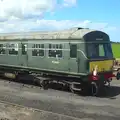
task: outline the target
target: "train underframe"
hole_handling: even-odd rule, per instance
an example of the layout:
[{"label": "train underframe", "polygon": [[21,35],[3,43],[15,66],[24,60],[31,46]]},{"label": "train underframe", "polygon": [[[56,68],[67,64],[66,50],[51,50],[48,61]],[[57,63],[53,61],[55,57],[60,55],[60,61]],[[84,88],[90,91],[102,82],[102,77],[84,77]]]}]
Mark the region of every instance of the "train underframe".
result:
[{"label": "train underframe", "polygon": [[[108,76],[106,79],[103,74],[98,77],[92,76],[94,78],[91,78],[91,75],[85,76],[72,76],[64,75],[64,76],[60,74],[53,74],[45,72],[33,71],[22,69],[16,69],[4,67],[0,67],[0,76],[2,76],[10,79],[16,81],[27,82],[31,82],[38,85],[44,89],[48,89],[50,85],[55,83],[56,84],[62,85],[65,88],[69,88],[70,91],[74,93],[83,93],[84,95],[88,95],[95,96],[99,95],[100,92],[104,90],[104,86],[107,84],[109,87],[113,76]],[[110,74],[108,75],[113,75],[111,74]]]}]

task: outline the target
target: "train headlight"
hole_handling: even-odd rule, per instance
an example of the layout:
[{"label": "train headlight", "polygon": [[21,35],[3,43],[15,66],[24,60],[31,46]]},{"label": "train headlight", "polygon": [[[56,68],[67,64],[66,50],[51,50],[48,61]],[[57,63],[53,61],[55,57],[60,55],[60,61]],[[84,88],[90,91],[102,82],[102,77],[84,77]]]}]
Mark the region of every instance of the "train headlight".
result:
[{"label": "train headlight", "polygon": [[93,70],[93,76],[97,76],[98,71],[98,67],[96,65],[95,68]]},{"label": "train headlight", "polygon": [[93,76],[96,76],[97,75],[97,71],[95,69],[93,72]]}]

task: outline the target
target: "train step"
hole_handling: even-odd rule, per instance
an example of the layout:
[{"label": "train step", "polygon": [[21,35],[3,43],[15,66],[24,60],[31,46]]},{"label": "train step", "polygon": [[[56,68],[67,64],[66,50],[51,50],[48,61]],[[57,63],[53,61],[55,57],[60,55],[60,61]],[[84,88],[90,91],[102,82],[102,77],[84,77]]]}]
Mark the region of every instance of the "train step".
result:
[{"label": "train step", "polygon": [[72,82],[72,84],[76,85],[80,85],[82,83],[76,82]]},{"label": "train step", "polygon": [[74,86],[79,85],[81,84],[77,82],[73,82],[70,87],[70,89],[71,89],[75,91],[81,91],[81,88],[76,87]]},{"label": "train step", "polygon": [[76,87],[72,88],[73,90],[77,91],[81,91],[81,88],[74,88]]}]

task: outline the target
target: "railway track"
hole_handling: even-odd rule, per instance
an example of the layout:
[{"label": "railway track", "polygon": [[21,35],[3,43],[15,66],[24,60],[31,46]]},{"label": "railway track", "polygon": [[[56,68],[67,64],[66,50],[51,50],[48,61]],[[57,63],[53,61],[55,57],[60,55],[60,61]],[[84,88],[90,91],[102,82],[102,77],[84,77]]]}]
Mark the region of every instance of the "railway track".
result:
[{"label": "railway track", "polygon": [[22,87],[33,88],[37,88],[42,89],[42,87],[31,83],[32,84],[28,83],[24,83],[19,81],[17,81],[6,79],[0,79],[1,80],[7,83],[13,83],[17,85],[20,85],[21,87],[24,86]]},{"label": "railway track", "polygon": [[[78,120],[80,119],[74,116],[68,115],[67,115],[60,113],[58,113],[53,110],[54,111],[50,110],[51,106],[52,105],[48,104],[49,107],[45,106],[45,109],[44,106],[46,104],[42,104],[44,105],[40,107],[39,105],[41,105],[41,101],[39,100],[30,100],[29,98],[21,97],[23,96],[19,96],[12,94],[4,93],[1,95],[0,93],[0,103],[6,104],[8,106],[16,107],[20,109],[21,108],[26,108],[24,109],[32,110],[32,111],[37,113],[37,118],[35,115],[33,119],[30,120],[36,119],[34,120],[39,120],[41,116],[43,118],[44,115],[44,120],[52,120],[53,118],[57,118],[55,119],[58,120],[60,119],[61,120],[61,118],[64,120],[64,119],[67,120],[67,119],[70,120],[68,119],[73,120]],[[41,87],[36,86],[32,85],[29,85],[21,83],[17,83],[13,81],[10,81],[3,79],[1,80],[5,83],[11,83],[15,85],[17,85],[17,87],[21,87],[30,89],[33,88],[32,90],[35,89],[35,90],[37,89],[41,89]],[[0,117],[0,120],[11,120],[11,119],[6,117],[2,117],[1,119]],[[38,114],[42,115],[38,117]],[[50,116],[46,118],[45,116]],[[17,120],[17,118],[14,119]],[[21,120],[23,120],[22,117]],[[51,119],[49,119],[50,117]],[[12,120],[14,120],[13,118]]]},{"label": "railway track", "polygon": [[[21,85],[19,86],[33,89],[39,89],[43,90],[43,86],[42,88],[39,84],[34,83],[30,81],[25,81],[25,83],[22,79],[22,81],[18,80],[20,81],[16,80],[12,80],[8,78],[0,77],[0,81],[1,80],[7,83],[14,83],[16,85]],[[63,86],[61,85],[63,84],[57,84],[59,83],[55,84],[57,83],[53,83],[49,85],[49,89],[58,90],[60,90],[66,92],[71,92],[70,89]],[[45,89],[44,88],[44,90],[45,90]]]},{"label": "railway track", "polygon": [[[44,87],[42,87],[38,84],[36,84],[30,81],[25,81],[25,82],[18,80],[20,81],[16,80],[10,80],[12,79],[2,77],[1,79],[0,77],[0,81],[1,80],[7,83],[14,83],[15,85],[16,87],[16,85],[21,87],[22,88],[28,88],[36,90],[40,91],[38,90],[46,90],[42,88]],[[68,86],[67,89],[65,85],[64,87],[62,84],[54,83],[53,83],[49,85],[49,90],[52,90],[50,89],[55,90],[62,91],[72,93],[73,95],[77,95],[80,96],[78,95],[82,96],[86,96],[86,94],[84,95],[84,93],[79,92],[81,91],[77,92],[72,92]],[[104,96],[104,94],[102,93],[98,94],[101,96]]]},{"label": "railway track", "polygon": [[[32,107],[28,107],[21,105],[9,102],[3,101],[0,100],[0,104],[7,106],[7,107],[12,108],[13,111],[13,108],[15,112],[16,110],[16,115],[11,115],[13,114],[12,112],[8,115],[10,116],[3,114],[5,115],[1,115],[0,118],[0,120],[25,120],[23,119],[29,120],[27,119],[32,120],[34,119],[35,120],[40,120],[41,118],[45,120],[51,120],[48,118],[56,118],[56,120],[61,120],[61,118],[65,120],[70,120],[68,119],[73,120],[79,120],[79,118],[66,115],[55,113],[48,111],[37,109]],[[17,118],[17,116],[19,116],[22,115],[21,117]],[[19,111],[19,112],[17,111],[18,109]],[[23,111],[20,111],[21,110]],[[12,119],[11,118],[12,116]]]},{"label": "railway track", "polygon": [[[77,100],[75,96],[72,96],[72,100],[67,98],[68,94],[65,94],[63,91],[64,95],[59,95],[60,92],[53,93],[49,94],[50,92],[47,91],[43,93],[42,92],[39,88],[40,87],[33,87],[30,85],[25,85],[13,82],[8,83],[10,82],[3,80],[5,81],[0,82],[0,103],[3,103],[9,105],[7,106],[11,105],[13,107],[15,106],[19,108],[25,108],[33,111],[32,112],[31,114],[35,113],[34,114],[32,118],[34,118],[33,119],[28,119],[31,120],[35,119],[36,120],[42,119],[45,120],[54,120],[52,119],[59,120],[94,120],[94,118],[97,118],[97,120],[102,120],[100,119],[107,120],[105,119],[114,120],[119,120],[120,116],[116,115],[115,116],[111,114],[111,111],[106,114],[108,108],[102,110],[102,106],[98,108],[94,107],[91,107],[90,103],[84,104],[78,104],[74,105],[74,99],[75,99],[80,102],[81,100],[78,96]],[[93,108],[95,112],[91,113],[87,112],[85,112],[85,108],[88,110],[93,111]],[[90,99],[87,101],[90,102]],[[114,110],[112,107],[111,110]],[[12,120],[16,120],[14,119],[9,119]],[[5,83],[4,86],[3,85],[3,83]],[[92,100],[94,104],[94,102],[92,99],[91,102]],[[48,92],[47,94],[45,93]],[[3,86],[3,88],[1,87]],[[34,90],[35,88],[35,92]],[[23,118],[22,120],[24,120]],[[83,100],[84,102],[84,99]],[[104,107],[104,104],[103,105]],[[47,116],[49,117],[46,117]]]}]

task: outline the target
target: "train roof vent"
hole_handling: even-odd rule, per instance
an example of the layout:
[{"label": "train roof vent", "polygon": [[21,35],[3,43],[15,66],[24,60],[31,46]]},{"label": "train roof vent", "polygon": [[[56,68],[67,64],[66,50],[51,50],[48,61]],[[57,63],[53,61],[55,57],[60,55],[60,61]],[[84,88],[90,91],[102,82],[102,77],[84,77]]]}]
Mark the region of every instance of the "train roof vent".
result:
[{"label": "train roof vent", "polygon": [[74,27],[70,29],[73,30],[77,30],[84,29],[86,28],[78,27]]}]

